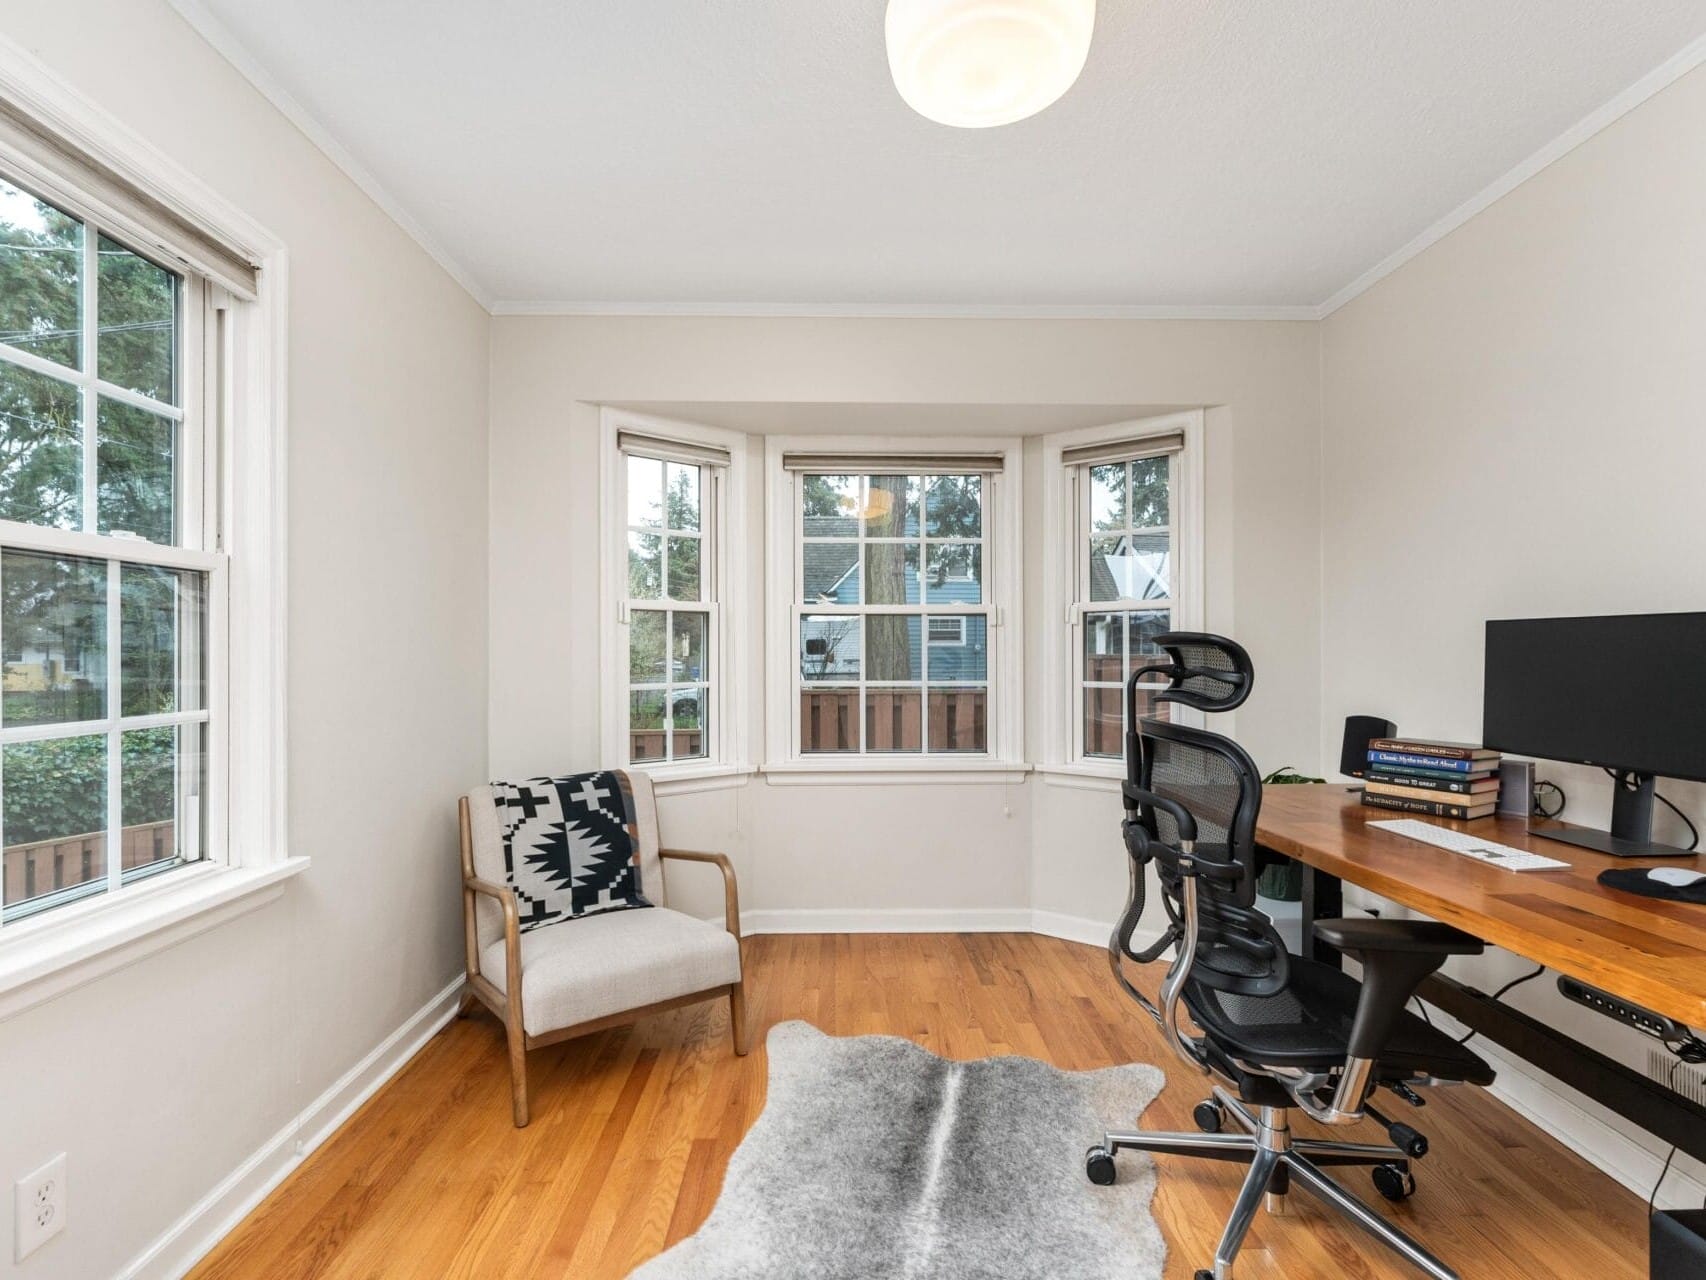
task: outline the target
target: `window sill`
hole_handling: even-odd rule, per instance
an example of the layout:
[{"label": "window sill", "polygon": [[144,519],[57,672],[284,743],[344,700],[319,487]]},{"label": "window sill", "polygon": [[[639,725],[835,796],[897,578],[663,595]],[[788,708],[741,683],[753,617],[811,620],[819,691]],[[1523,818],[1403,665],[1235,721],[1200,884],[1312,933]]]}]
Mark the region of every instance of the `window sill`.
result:
[{"label": "window sill", "polygon": [[762,768],[767,781],[771,786],[832,785],[864,786],[917,784],[932,785],[959,784],[1011,785],[1023,782],[1031,769],[1030,764],[983,760],[938,763],[917,760],[901,765],[886,760],[855,764],[842,760],[828,761],[789,761],[767,764]]},{"label": "window sill", "polygon": [[0,1022],[131,963],[263,906],[281,895],[284,882],[307,868],[310,859],[298,856],[251,869],[200,865],[159,877],[157,881],[68,917],[49,912],[31,921],[7,927],[0,937]]},{"label": "window sill", "polygon": [[1038,764],[1035,768],[1044,781],[1053,786],[1117,793],[1124,776],[1124,767],[1114,762],[1103,764],[1074,763],[1070,764],[1060,763]]},{"label": "window sill", "polygon": [[630,764],[629,769],[646,773],[652,780],[656,795],[663,798],[744,786],[749,778],[757,772],[756,766],[748,764],[729,764],[703,763],[648,768]]}]

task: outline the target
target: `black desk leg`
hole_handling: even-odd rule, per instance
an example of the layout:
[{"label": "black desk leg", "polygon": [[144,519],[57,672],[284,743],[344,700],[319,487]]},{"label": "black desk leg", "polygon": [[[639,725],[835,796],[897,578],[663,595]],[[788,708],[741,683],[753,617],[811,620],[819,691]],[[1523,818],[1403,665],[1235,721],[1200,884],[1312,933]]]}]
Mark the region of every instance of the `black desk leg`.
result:
[{"label": "black desk leg", "polygon": [[1303,863],[1302,868],[1301,916],[1302,950],[1304,957],[1342,969],[1342,958],[1336,949],[1315,937],[1313,925],[1316,920],[1337,918],[1343,916],[1343,884],[1338,877]]}]

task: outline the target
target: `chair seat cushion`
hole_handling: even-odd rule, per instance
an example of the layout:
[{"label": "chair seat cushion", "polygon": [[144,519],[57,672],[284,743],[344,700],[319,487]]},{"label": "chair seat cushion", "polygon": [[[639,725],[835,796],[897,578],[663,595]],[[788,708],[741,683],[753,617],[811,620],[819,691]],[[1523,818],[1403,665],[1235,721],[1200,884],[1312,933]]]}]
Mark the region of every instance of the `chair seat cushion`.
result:
[{"label": "chair seat cushion", "polygon": [[[1288,986],[1271,997],[1229,994],[1194,981],[1186,983],[1185,1002],[1195,1022],[1227,1056],[1270,1066],[1324,1069],[1344,1062],[1362,984],[1333,967],[1291,954]],[[1492,1082],[1494,1074],[1483,1058],[1408,1011],[1402,1014],[1378,1061],[1377,1074],[1383,1079],[1420,1075],[1484,1085]]]},{"label": "chair seat cushion", "polygon": [[[666,908],[615,912],[556,923],[521,935],[523,1026],[528,1035],[536,1036],[674,998],[738,982],[742,976],[738,941],[723,928]],[[500,939],[484,948],[480,958],[481,973],[499,989],[508,992],[504,942]]]}]

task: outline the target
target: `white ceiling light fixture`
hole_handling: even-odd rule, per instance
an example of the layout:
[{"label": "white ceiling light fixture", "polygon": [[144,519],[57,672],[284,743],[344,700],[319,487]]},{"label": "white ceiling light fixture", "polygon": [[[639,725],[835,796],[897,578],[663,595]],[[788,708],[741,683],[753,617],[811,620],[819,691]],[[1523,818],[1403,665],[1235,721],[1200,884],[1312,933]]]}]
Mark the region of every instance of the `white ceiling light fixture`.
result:
[{"label": "white ceiling light fixture", "polygon": [[896,88],[909,106],[930,120],[955,127],[976,128],[1008,124],[1035,115],[1056,101],[1073,85],[1085,65],[1094,25],[1095,0],[889,0],[885,23],[888,58]]}]

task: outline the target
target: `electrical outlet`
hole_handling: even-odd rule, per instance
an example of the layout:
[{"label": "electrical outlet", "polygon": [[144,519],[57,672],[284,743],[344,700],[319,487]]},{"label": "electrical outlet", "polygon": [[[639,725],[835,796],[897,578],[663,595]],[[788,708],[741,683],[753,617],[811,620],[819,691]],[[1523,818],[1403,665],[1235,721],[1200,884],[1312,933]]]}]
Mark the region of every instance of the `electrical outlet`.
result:
[{"label": "electrical outlet", "polygon": [[62,1152],[35,1171],[15,1183],[15,1221],[16,1261],[21,1262],[64,1228],[67,1208],[66,1185],[66,1155]]}]

